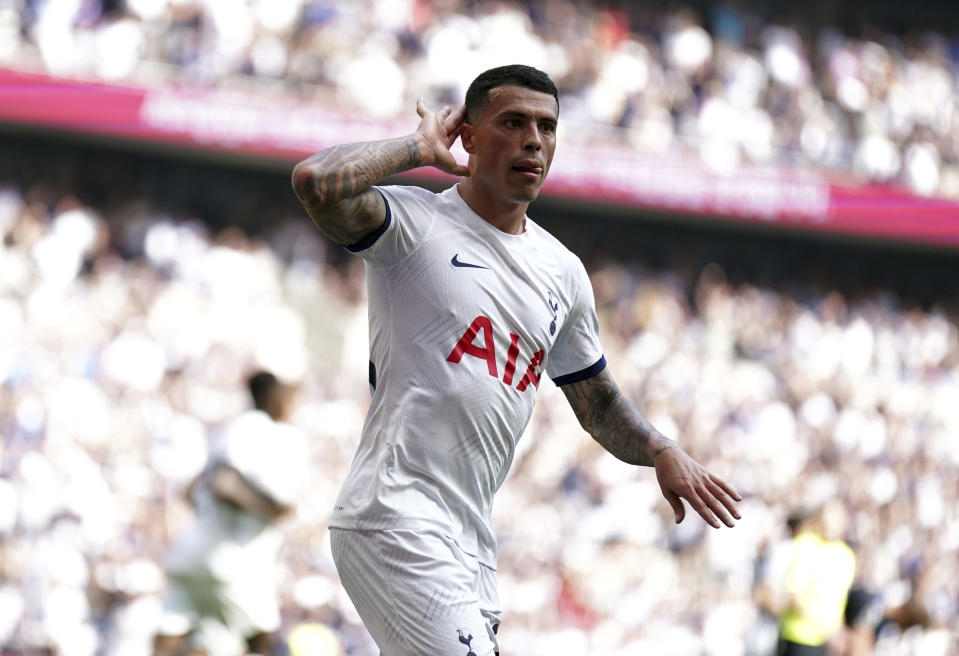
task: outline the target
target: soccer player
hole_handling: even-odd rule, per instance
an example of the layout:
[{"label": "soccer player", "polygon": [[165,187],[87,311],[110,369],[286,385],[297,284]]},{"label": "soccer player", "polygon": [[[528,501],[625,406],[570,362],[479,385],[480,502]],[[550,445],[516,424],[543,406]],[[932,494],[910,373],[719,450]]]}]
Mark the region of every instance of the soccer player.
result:
[{"label": "soccer player", "polygon": [[263,370],[250,377],[247,384],[255,406],[229,423],[213,448],[209,462],[188,492],[196,513],[195,521],[178,539],[169,552],[167,566],[168,583],[163,616],[154,643],[154,656],[206,655],[211,656],[240,656],[251,653],[267,656],[273,654],[271,635],[281,626],[276,576],[276,560],[282,537],[276,525],[291,510],[305,482],[308,472],[306,437],[286,421],[294,405],[295,390]]},{"label": "soccer player", "polygon": [[[331,525],[331,547],[342,582],[384,656],[493,656],[500,616],[495,580],[496,550],[490,519],[493,496],[506,477],[517,442],[532,412],[534,394],[544,372],[561,386],[582,426],[609,452],[627,463],[654,467],[660,486],[679,523],[685,515],[682,497],[712,526],[733,525],[739,494],[661,434],[625,399],[610,375],[601,349],[591,286],[581,261],[525,214],[547,176],[554,153],[559,112],[557,89],[547,75],[530,67],[515,65],[486,70],[471,83],[463,107],[433,112],[418,100],[419,125],[414,133],[390,140],[336,146],[297,164],[291,177],[296,194],[320,230],[365,260],[369,293],[371,405],[352,466],[335,504]],[[439,195],[416,187],[375,185],[387,177],[419,166],[432,166],[463,179]],[[457,163],[449,149],[458,137],[469,157],[466,167]]]}]

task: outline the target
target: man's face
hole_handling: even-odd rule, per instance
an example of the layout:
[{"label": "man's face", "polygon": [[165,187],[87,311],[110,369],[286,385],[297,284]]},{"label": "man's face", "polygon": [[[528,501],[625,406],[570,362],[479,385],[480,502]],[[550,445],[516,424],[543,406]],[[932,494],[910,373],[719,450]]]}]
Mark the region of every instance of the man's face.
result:
[{"label": "man's face", "polygon": [[490,90],[488,104],[479,112],[474,124],[465,124],[462,136],[463,145],[470,157],[471,177],[489,192],[511,202],[528,203],[536,198],[548,172],[555,151],[558,110],[556,99],[550,94],[512,85],[505,85]]}]

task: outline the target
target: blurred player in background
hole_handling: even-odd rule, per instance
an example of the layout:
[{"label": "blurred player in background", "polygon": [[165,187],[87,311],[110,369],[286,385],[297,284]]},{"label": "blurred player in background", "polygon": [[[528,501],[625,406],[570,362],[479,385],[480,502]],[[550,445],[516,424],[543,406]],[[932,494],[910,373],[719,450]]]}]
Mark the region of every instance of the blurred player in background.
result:
[{"label": "blurred player in background", "polygon": [[305,435],[286,422],[295,403],[295,389],[279,381],[273,374],[260,371],[249,378],[248,385],[254,407],[227,425],[205,468],[191,486],[188,495],[195,509],[196,519],[172,547],[167,563],[168,585],[161,625],[155,640],[155,656],[190,654],[225,656],[250,653],[272,655],[271,634],[281,626],[275,571],[281,536],[276,523],[291,511],[306,479],[307,453]]},{"label": "blurred player in background", "polygon": [[[601,348],[591,286],[580,260],[526,216],[527,205],[537,197],[553,159],[559,110],[557,88],[545,73],[523,65],[489,69],[472,82],[463,107],[432,112],[421,101],[416,105],[421,121],[415,133],[394,139],[333,147],[299,163],[293,171],[293,188],[319,229],[366,261],[369,294],[371,406],[352,468],[338,496],[331,521],[331,542],[339,576],[384,655],[454,654],[488,656],[498,652],[496,633],[501,620],[495,580],[496,548],[490,524],[492,497],[507,476],[516,444],[529,419],[539,378],[545,371],[563,390],[582,426],[608,451],[629,464],[652,466],[678,523],[685,515],[682,497],[712,526],[732,525],[738,494],[660,433],[626,400],[609,374]],[[464,179],[439,195],[415,187],[375,186],[387,177],[420,166],[431,166]],[[468,167],[457,164],[449,148],[458,137],[469,156]]]},{"label": "blurred player in background", "polygon": [[779,619],[778,656],[821,656],[843,650],[850,637],[844,626],[844,611],[855,574],[856,564],[855,554],[843,539],[848,522],[848,513],[840,501],[831,499],[816,510],[796,510],[790,516],[788,522],[791,537],[773,550],[768,567],[759,586],[758,606]]}]

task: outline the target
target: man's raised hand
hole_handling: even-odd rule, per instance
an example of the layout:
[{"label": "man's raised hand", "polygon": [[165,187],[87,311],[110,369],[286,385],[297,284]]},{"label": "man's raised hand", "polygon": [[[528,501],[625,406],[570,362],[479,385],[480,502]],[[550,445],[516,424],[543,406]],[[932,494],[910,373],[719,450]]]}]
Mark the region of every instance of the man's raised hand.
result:
[{"label": "man's raised hand", "polygon": [[431,165],[447,173],[460,176],[469,176],[469,170],[466,166],[458,164],[449,149],[460,134],[466,115],[465,104],[454,111],[448,105],[436,114],[428,109],[420,97],[417,101],[417,113],[422,119],[416,131],[423,149],[422,156],[423,163]]}]

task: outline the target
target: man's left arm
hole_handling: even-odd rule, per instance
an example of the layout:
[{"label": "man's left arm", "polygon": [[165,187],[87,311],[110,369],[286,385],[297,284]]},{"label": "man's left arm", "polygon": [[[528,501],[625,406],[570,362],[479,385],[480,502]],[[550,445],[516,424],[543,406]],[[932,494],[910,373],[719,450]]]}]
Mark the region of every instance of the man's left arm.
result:
[{"label": "man's left arm", "polygon": [[625,398],[606,368],[588,379],[560,386],[582,427],[610,453],[619,459],[630,464],[654,467],[662,493],[673,509],[677,524],[686,516],[681,497],[714,528],[720,528],[720,521],[731,527],[734,519],[741,518],[734,502],[743,500],[732,486],[710,473],[683,450],[676,441],[667,438],[657,431],[639,411]]},{"label": "man's left arm", "polygon": [[234,505],[246,511],[260,516],[268,520],[274,520],[286,514],[291,510],[291,506],[278,502],[254,485],[235,468],[226,464],[221,464],[216,466],[212,476],[211,485],[214,495],[220,500]]}]

